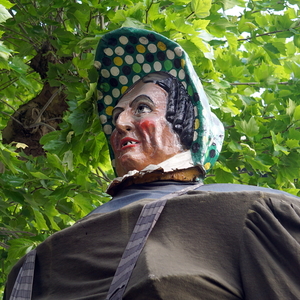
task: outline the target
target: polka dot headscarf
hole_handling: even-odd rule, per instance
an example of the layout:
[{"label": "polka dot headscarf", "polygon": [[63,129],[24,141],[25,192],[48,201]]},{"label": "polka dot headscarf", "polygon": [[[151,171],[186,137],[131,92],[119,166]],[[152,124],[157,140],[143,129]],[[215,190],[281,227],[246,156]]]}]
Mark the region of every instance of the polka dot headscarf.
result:
[{"label": "polka dot headscarf", "polygon": [[[118,100],[131,85],[146,75],[153,72],[160,71],[168,72],[179,80],[185,87],[194,106],[195,120],[193,142],[190,150],[195,165],[201,165],[207,172],[217,160],[222,145],[224,134],[224,129],[222,124],[218,118],[211,112],[207,98],[200,81],[196,74],[187,54],[178,44],[157,33],[150,31],[141,29],[124,27],[106,34],[101,39],[96,52],[95,65],[100,75],[98,85],[98,108],[101,122],[105,133],[109,141],[110,136],[114,128],[112,121],[112,111]],[[115,159],[111,150],[111,159]]]}]

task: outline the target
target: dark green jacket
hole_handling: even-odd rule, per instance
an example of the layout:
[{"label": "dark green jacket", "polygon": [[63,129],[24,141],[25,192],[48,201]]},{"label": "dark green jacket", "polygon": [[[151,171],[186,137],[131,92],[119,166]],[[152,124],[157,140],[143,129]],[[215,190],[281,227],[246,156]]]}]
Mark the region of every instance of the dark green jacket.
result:
[{"label": "dark green jacket", "polygon": [[[141,254],[125,292],[124,299],[131,300],[194,300],[235,300],[239,299],[252,300],[287,300],[300,299],[300,203],[299,198],[271,192],[273,190],[259,191],[217,192],[216,191],[192,191],[186,195],[174,198],[168,201]],[[53,235],[37,247],[37,256],[32,299],[54,300],[61,299],[105,299],[112,279],[118,264],[143,205],[152,199],[142,199],[112,212],[92,214],[70,227]],[[10,274],[4,299],[8,300],[16,277],[24,260],[20,260]]]}]

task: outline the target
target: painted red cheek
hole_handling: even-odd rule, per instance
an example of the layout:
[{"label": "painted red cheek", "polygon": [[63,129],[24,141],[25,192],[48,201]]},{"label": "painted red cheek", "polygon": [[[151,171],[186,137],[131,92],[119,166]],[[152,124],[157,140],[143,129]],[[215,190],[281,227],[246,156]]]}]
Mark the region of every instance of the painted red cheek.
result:
[{"label": "painted red cheek", "polygon": [[140,126],[142,130],[146,131],[154,127],[155,127],[155,122],[152,120],[144,120],[140,122]]}]

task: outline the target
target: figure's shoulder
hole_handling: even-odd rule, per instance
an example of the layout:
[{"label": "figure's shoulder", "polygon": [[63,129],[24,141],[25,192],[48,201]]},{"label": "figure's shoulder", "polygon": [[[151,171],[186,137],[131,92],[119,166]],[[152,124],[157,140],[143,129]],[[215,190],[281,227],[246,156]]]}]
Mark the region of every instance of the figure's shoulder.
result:
[{"label": "figure's shoulder", "polygon": [[270,188],[256,186],[239,184],[231,184],[222,183],[218,184],[206,184],[197,189],[201,191],[218,192],[226,192],[230,193],[235,192],[260,192],[268,194],[270,193],[273,194],[277,194],[289,197],[292,197],[300,201],[300,198],[287,192]]}]

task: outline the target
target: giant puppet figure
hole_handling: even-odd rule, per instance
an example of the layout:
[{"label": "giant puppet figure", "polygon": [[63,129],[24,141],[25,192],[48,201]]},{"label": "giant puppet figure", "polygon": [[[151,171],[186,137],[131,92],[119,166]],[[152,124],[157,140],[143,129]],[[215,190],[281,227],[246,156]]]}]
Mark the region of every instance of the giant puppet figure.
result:
[{"label": "giant puppet figure", "polygon": [[221,122],[211,113],[206,96],[186,54],[179,45],[158,34],[141,29],[121,28],[103,36],[98,47],[95,64],[99,71],[99,114],[111,148],[111,154],[117,177],[107,190],[114,198],[71,227],[53,235],[19,261],[10,274],[4,299],[62,299],[193,300],[288,300],[300,299],[300,205],[299,198],[280,191],[250,186],[223,184],[202,185],[203,177],[218,157],[224,134]]}]

